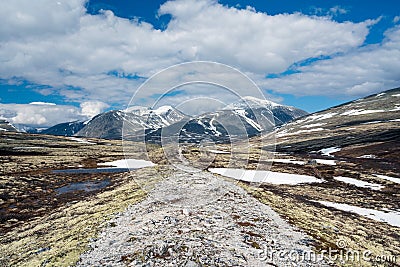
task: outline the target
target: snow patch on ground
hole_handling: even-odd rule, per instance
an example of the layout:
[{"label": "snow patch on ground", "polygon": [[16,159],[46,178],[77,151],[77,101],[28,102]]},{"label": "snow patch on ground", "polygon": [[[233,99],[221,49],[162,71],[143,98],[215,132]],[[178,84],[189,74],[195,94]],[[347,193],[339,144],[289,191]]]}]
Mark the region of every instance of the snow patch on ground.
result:
[{"label": "snow patch on ground", "polygon": [[346,204],[337,203],[325,201],[316,201],[319,203],[325,206],[335,208],[339,210],[355,213],[362,216],[372,219],[377,221],[384,222],[393,226],[400,227],[400,213],[399,211],[395,211],[389,210],[382,211],[371,209],[363,208]]},{"label": "snow patch on ground", "polygon": [[336,165],[336,160],[332,160],[320,159],[315,159],[316,162],[320,164],[329,165]]},{"label": "snow patch on ground", "polygon": [[357,187],[368,188],[375,190],[381,190],[384,186],[379,184],[371,183],[348,177],[338,176],[339,177],[334,177],[334,179],[339,181],[357,186]]},{"label": "snow patch on ground", "polygon": [[88,141],[88,140],[82,138],[72,137],[67,137],[67,139],[81,143],[86,144],[96,144],[96,143]]},{"label": "snow patch on ground", "polygon": [[331,118],[337,114],[339,114],[335,112],[330,112],[332,113],[319,114],[311,115],[307,117],[304,119],[299,120],[295,121],[296,124],[300,124],[304,122],[318,121]]},{"label": "snow patch on ground", "polygon": [[363,115],[367,114],[376,113],[385,112],[385,110],[369,110],[360,109],[356,110],[350,110],[343,113],[340,115],[348,115],[352,116]]},{"label": "snow patch on ground", "polygon": [[291,133],[289,133],[285,130],[284,130],[281,132],[276,134],[276,137],[281,137],[295,135],[304,133],[308,133],[312,132],[321,131],[325,129],[323,128],[317,128],[313,129],[305,130],[301,130]]},{"label": "snow patch on ground", "polygon": [[310,124],[301,126],[300,128],[311,128],[325,125],[327,123],[313,123],[315,124]]},{"label": "snow patch on ground", "polygon": [[216,154],[230,154],[230,152],[217,150],[207,150],[210,152]]},{"label": "snow patch on ground", "polygon": [[395,183],[396,183],[400,184],[400,178],[397,178],[384,175],[380,175],[376,174],[375,176],[382,179],[394,182]]},{"label": "snow patch on ground", "polygon": [[378,157],[376,155],[370,154],[366,154],[368,155],[363,155],[359,157],[356,158],[372,159],[376,159]]},{"label": "snow patch on ground", "polygon": [[335,147],[330,147],[328,148],[322,149],[317,152],[319,152],[323,155],[334,157],[330,154],[333,153],[338,152],[342,149],[341,148]]},{"label": "snow patch on ground", "polygon": [[278,184],[276,185],[282,184],[295,185],[303,183],[320,183],[324,181],[313,176],[293,174],[276,172],[259,170],[229,169],[231,168],[210,168],[209,170],[210,172],[218,174],[238,180],[242,181],[263,183]]},{"label": "snow patch on ground", "polygon": [[381,123],[384,121],[369,121],[371,122],[360,123],[363,124],[372,124]]},{"label": "snow patch on ground", "polygon": [[112,162],[99,163],[96,165],[101,166],[112,166],[116,168],[124,168],[135,169],[154,166],[157,165],[150,161],[134,159],[121,159],[123,160],[110,161]]},{"label": "snow patch on ground", "polygon": [[283,163],[296,164],[301,165],[305,165],[305,162],[304,161],[300,161],[292,159],[273,159],[272,161],[274,162]]}]

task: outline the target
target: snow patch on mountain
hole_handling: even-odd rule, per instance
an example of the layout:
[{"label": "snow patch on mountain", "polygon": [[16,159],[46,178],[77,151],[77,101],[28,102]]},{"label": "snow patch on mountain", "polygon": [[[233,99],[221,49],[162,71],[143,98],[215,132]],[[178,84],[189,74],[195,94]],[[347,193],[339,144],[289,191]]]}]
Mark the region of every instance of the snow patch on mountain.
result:
[{"label": "snow patch on mountain", "polygon": [[347,115],[354,116],[367,114],[376,113],[385,112],[385,110],[369,110],[360,109],[356,110],[350,110],[345,112],[340,115],[344,116]]},{"label": "snow patch on mountain", "polygon": [[283,105],[267,100],[263,99],[259,99],[255,97],[250,96],[246,96],[234,103],[228,105],[224,108],[222,109],[229,110],[241,109],[254,108],[268,108],[270,109],[274,107],[279,107],[283,106]]},{"label": "snow patch on mountain", "polygon": [[261,132],[264,129],[254,120],[253,120],[246,116],[247,114],[247,112],[243,109],[237,109],[233,112],[240,116],[249,124],[257,130]]},{"label": "snow patch on mountain", "polygon": [[330,148],[325,148],[318,151],[323,155],[327,156],[331,156],[334,157],[330,154],[341,151],[341,148],[335,147],[328,147]]}]

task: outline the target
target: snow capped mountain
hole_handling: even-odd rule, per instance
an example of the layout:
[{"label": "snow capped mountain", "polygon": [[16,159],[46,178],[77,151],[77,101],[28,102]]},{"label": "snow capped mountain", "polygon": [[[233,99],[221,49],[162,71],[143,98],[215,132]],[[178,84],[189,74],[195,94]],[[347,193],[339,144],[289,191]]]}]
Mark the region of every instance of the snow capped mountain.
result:
[{"label": "snow capped mountain", "polygon": [[135,135],[141,133],[145,130],[156,129],[170,125],[181,120],[187,116],[170,106],[163,106],[157,109],[153,109],[142,107],[134,107],[124,110],[111,111],[97,115],[93,119],[89,121],[85,127],[76,134],[77,136],[92,137],[111,139],[120,139],[122,136],[122,131],[125,122],[126,129],[129,129],[129,134]]},{"label": "snow capped mountain", "polygon": [[17,131],[16,127],[6,120],[7,119],[0,118],[0,131],[10,131],[15,132]]},{"label": "snow capped mountain", "polygon": [[225,110],[246,109],[250,107],[253,108],[266,108],[271,109],[275,107],[282,106],[284,106],[283,105],[267,100],[263,99],[259,99],[255,97],[250,96],[246,96],[244,97],[238,101],[228,105],[223,109]]},{"label": "snow capped mountain", "polygon": [[170,106],[162,106],[155,108],[151,108],[139,106],[133,106],[123,110],[118,110],[110,111],[97,115],[87,122],[72,122],[59,124],[43,131],[42,133],[48,134],[69,136],[73,135],[78,136],[111,139],[121,139],[124,131],[124,137],[133,139],[142,138],[144,133],[146,139],[152,142],[160,142],[162,130],[171,135],[179,135],[179,138],[188,142],[198,142],[205,138],[209,138],[217,142],[228,142],[230,138],[240,138],[257,135],[262,132],[272,131],[276,125],[280,125],[299,117],[307,114],[306,112],[295,108],[248,96],[217,111],[207,113],[193,117],[189,117],[178,110]]},{"label": "snow capped mountain", "polygon": [[294,119],[307,115],[308,113],[302,110],[297,108],[276,103],[268,100],[255,98],[256,97],[246,96],[240,100],[225,107],[224,110],[232,110],[239,114],[252,120],[259,116],[272,112],[275,126],[279,126],[288,122]]},{"label": "snow capped mountain", "polygon": [[[168,126],[165,130],[170,133],[176,134],[179,132],[179,139],[186,142],[200,142],[203,138],[208,138],[221,143],[228,142],[232,138],[241,138],[254,136],[263,132],[268,132],[274,130],[275,125],[281,125],[294,119],[309,114],[306,112],[296,108],[275,103],[271,101],[258,99],[253,97],[245,97],[239,101],[231,104],[222,109],[215,112],[206,113],[191,119],[182,124]],[[147,139],[156,142],[160,142],[161,129],[147,134]]]}]

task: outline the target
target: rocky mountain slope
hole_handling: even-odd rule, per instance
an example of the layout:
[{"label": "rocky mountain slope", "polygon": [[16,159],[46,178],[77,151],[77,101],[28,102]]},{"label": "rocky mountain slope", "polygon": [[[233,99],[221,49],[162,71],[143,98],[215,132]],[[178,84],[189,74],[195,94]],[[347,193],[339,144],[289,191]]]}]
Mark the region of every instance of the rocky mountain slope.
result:
[{"label": "rocky mountain slope", "polygon": [[162,129],[165,129],[164,134],[168,136],[176,134],[182,140],[186,142],[198,142],[204,138],[208,138],[220,143],[229,142],[230,138],[242,138],[245,136],[254,136],[262,132],[268,132],[274,129],[275,126],[281,125],[299,117],[309,114],[302,110],[292,107],[278,104],[267,100],[263,100],[252,97],[245,97],[239,101],[231,104],[220,110],[203,114],[193,117],[189,117],[178,110],[170,106],[164,106],[154,109],[138,106],[131,107],[126,110],[119,110],[109,111],[98,115],[86,122],[79,121],[67,122],[58,124],[46,129],[29,129],[25,127],[17,130],[30,133],[36,133],[63,136],[76,136],[96,138],[115,139],[121,139],[123,134],[121,130],[125,127],[124,139],[141,140],[145,136],[146,140],[155,143],[160,143],[160,139],[162,134]]},{"label": "rocky mountain slope", "polygon": [[0,117],[0,131],[9,131],[16,132],[17,130],[11,123],[4,119],[1,119]]},{"label": "rocky mountain slope", "polygon": [[240,100],[225,107],[224,110],[229,110],[233,111],[238,114],[242,114],[244,111],[248,118],[253,119],[255,115],[262,117],[263,114],[272,112],[271,114],[273,117],[275,126],[279,126],[295,119],[309,114],[306,111],[290,106],[280,104],[267,100],[255,98],[256,97],[246,96]]},{"label": "rocky mountain slope", "polygon": [[55,125],[40,132],[41,134],[45,134],[61,136],[71,136],[75,134],[81,130],[86,124],[85,122],[81,121],[75,121],[71,122],[62,123]]},{"label": "rocky mountain slope", "polygon": [[302,110],[292,107],[278,104],[267,100],[263,100],[248,96],[237,102],[233,103],[218,111],[206,113],[172,125],[155,131],[149,131],[146,135],[146,139],[152,142],[160,143],[160,135],[168,137],[174,135],[179,136],[180,142],[197,143],[204,139],[210,139],[215,142],[220,143],[225,143],[235,139],[240,139],[254,136],[264,132],[269,132],[273,130],[275,126],[284,124],[296,118],[309,114]]},{"label": "rocky mountain slope", "polygon": [[[315,113],[309,115],[282,126],[275,133],[263,136],[264,143],[268,149],[275,148],[277,152],[288,153],[312,157],[340,160],[349,164],[355,164],[361,168],[375,168],[396,171],[400,171],[400,150],[399,146],[400,138],[400,87],[377,94],[372,95]],[[257,142],[257,137],[250,142]]]},{"label": "rocky mountain slope", "polygon": [[317,151],[328,146],[334,146],[341,147],[375,141],[400,141],[400,88],[397,88],[356,100],[319,112],[310,115],[285,125],[279,129],[276,133],[279,148],[283,148],[286,143],[290,142],[291,146],[284,149],[288,151],[299,151],[306,152]]},{"label": "rocky mountain slope", "polygon": [[129,128],[129,134],[134,136],[142,133],[144,129],[157,129],[163,127],[168,126],[185,118],[187,116],[174,108],[169,106],[163,106],[154,110],[149,108],[139,107],[135,107],[125,110],[110,111],[105,113],[100,114],[91,119],[84,128],[74,135],[78,136],[91,137],[110,139],[121,139],[122,135],[122,130],[125,122]]}]

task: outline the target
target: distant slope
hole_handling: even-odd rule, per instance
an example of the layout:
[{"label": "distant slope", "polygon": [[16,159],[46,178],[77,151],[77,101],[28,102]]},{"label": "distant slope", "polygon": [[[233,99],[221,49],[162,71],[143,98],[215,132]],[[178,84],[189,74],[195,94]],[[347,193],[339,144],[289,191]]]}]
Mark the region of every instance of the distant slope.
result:
[{"label": "distant slope", "polygon": [[124,122],[129,123],[131,134],[135,134],[135,132],[144,132],[144,130],[155,129],[162,127],[168,126],[183,119],[185,115],[177,110],[169,106],[164,106],[154,110],[142,107],[137,107],[124,111],[120,110],[103,113],[96,116],[88,122],[86,126],[75,135],[77,136],[92,137],[110,139],[121,139]]},{"label": "distant slope", "polygon": [[85,126],[85,122],[79,121],[75,121],[71,122],[61,123],[41,131],[40,133],[43,134],[47,134],[61,136],[72,136],[78,132]]},{"label": "distant slope", "polygon": [[266,100],[259,99],[247,96],[237,102],[231,104],[220,110],[203,114],[195,117],[183,123],[178,123],[156,131],[147,134],[147,139],[153,142],[160,142],[161,131],[165,130],[166,134],[163,136],[167,136],[172,133],[179,134],[180,141],[185,142],[196,143],[206,138],[213,140],[214,142],[223,143],[229,142],[232,139],[241,139],[254,136],[264,132],[269,132],[273,130],[276,125],[281,125],[299,117],[309,114],[302,110],[292,107],[279,104]]},{"label": "distant slope", "polygon": [[4,119],[1,119],[0,117],[0,131],[6,131],[17,132],[17,130],[11,123]]},{"label": "distant slope", "polygon": [[[327,147],[345,147],[358,145],[359,147],[369,144],[383,142],[381,146],[383,150],[384,144],[397,147],[400,142],[400,87],[343,104],[320,112],[314,113],[292,122],[285,125],[276,131],[277,150],[280,151],[304,153],[314,152]],[[369,153],[366,150],[358,153]]]},{"label": "distant slope", "polygon": [[299,109],[252,97],[245,97],[239,101],[231,104],[222,109],[215,112],[210,112],[191,118],[178,110],[170,106],[164,106],[154,109],[143,107],[131,107],[127,110],[118,110],[110,111],[97,115],[87,122],[77,121],[62,123],[58,124],[46,129],[38,129],[19,124],[17,128],[9,126],[7,122],[2,122],[3,129],[33,133],[48,134],[62,136],[77,136],[110,139],[122,139],[123,126],[129,130],[124,137],[135,140],[142,137],[145,132],[146,139],[152,142],[160,142],[161,129],[166,129],[166,133],[179,133],[180,139],[184,141],[193,142],[198,142],[205,138],[209,138],[215,141],[221,142],[225,142],[229,141],[231,137],[236,138],[242,138],[245,136],[254,136],[264,132],[273,130],[276,125],[281,125],[299,117],[307,115],[307,112]]},{"label": "distant slope", "polygon": [[309,113],[303,110],[290,106],[280,104],[267,100],[255,98],[256,97],[247,96],[236,102],[231,104],[225,107],[224,110],[231,110],[239,114],[244,112],[248,114],[246,117],[250,118],[254,118],[254,112],[256,115],[260,115],[266,112],[272,111],[273,119],[274,117],[274,124],[277,126],[284,124],[293,120],[297,118],[302,117],[309,114]]}]

